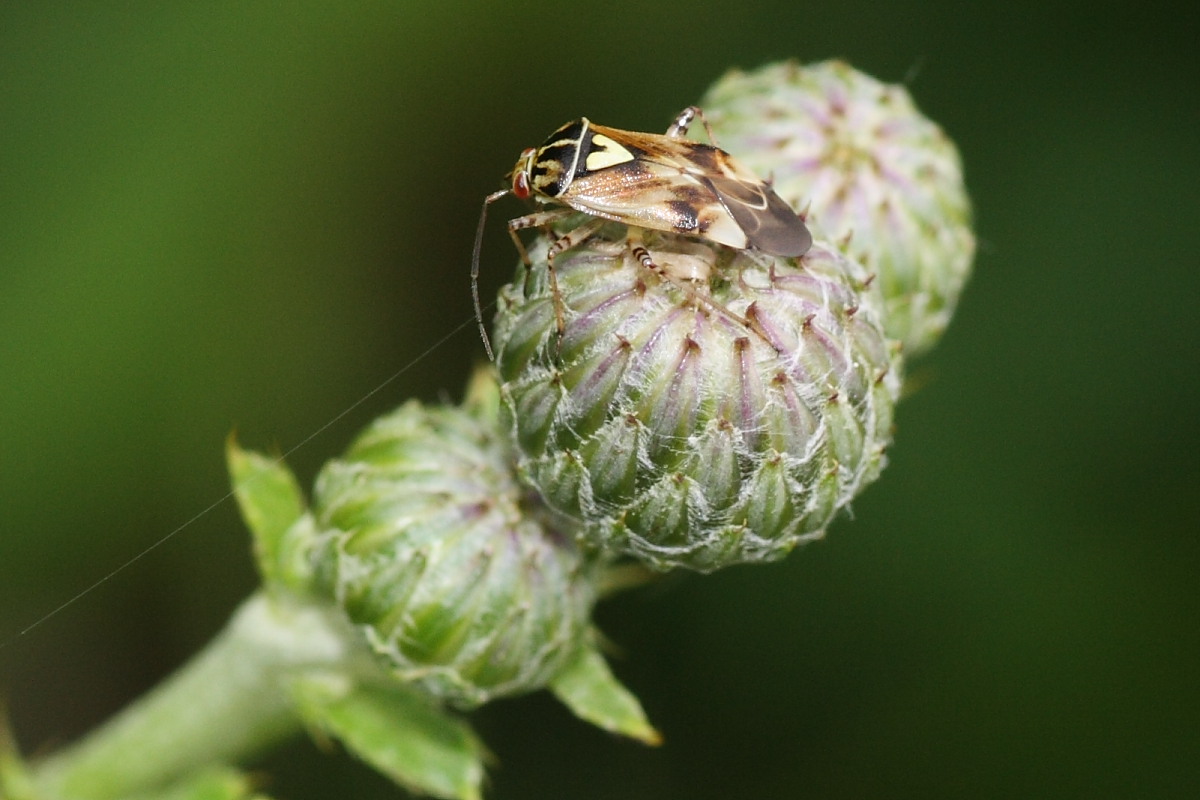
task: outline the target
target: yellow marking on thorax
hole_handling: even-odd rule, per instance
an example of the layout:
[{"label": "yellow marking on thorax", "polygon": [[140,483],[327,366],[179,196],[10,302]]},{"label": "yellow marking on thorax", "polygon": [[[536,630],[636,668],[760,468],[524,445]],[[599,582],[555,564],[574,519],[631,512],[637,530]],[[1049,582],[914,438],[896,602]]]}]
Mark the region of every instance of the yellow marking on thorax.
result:
[{"label": "yellow marking on thorax", "polygon": [[585,163],[586,169],[590,171],[599,170],[635,160],[633,154],[623,146],[610,138],[601,134],[596,134],[592,139],[592,147],[587,156]]}]

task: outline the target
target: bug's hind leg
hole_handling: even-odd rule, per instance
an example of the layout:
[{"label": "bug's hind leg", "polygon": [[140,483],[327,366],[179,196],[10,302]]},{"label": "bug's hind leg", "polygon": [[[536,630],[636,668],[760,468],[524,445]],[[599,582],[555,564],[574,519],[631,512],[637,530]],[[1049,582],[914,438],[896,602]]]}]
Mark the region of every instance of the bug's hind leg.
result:
[{"label": "bug's hind leg", "polygon": [[657,264],[644,244],[641,230],[630,227],[628,239],[633,257],[644,268],[658,275],[661,279],[684,292],[688,299],[698,305],[702,305],[720,314],[744,327],[770,344],[770,340],[757,321],[751,316],[744,316],[735,312],[697,288],[697,284],[706,285],[710,275],[711,263],[700,269],[694,268],[685,276],[672,272],[670,268]]},{"label": "bug's hind leg", "polygon": [[692,122],[699,117],[708,137],[709,141],[714,147],[718,146],[714,133],[702,109],[697,106],[688,106],[676,118],[675,122],[669,127],[666,136],[673,138],[681,138],[685,136]]}]

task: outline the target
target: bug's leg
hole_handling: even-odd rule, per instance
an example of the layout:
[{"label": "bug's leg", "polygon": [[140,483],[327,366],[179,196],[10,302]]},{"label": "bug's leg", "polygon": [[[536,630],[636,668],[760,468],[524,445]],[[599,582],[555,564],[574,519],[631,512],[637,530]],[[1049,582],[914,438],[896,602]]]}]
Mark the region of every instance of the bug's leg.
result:
[{"label": "bug's leg", "polygon": [[[559,291],[554,261],[556,256],[579,244],[595,233],[607,220],[600,218],[591,218],[576,228],[553,240],[547,249],[547,272],[553,299],[557,331],[560,345],[565,329],[565,307]],[[527,269],[531,266],[531,261],[517,231],[533,227],[544,227],[549,235],[554,235],[548,226],[552,223],[576,213],[572,208],[547,210],[511,220],[508,225],[510,234]]]},{"label": "bug's leg", "polygon": [[710,144],[718,148],[719,146],[714,133],[708,120],[702,109],[694,106],[696,115],[700,120],[704,128]]},{"label": "bug's leg", "polygon": [[636,228],[630,228],[628,239],[633,257],[642,267],[656,274],[663,280],[683,292],[695,305],[704,305],[744,325],[750,324],[744,318],[703,294],[697,289],[696,284],[707,280],[707,274],[682,277],[672,273],[669,269],[655,262],[645,246],[642,231]]},{"label": "bug's leg", "polygon": [[676,118],[672,125],[668,129],[666,135],[672,138],[680,138],[685,136],[691,123],[700,111],[699,107],[693,106],[689,106],[682,111]]},{"label": "bug's leg", "polygon": [[608,223],[607,219],[599,217],[592,217],[577,227],[569,231],[554,241],[550,246],[547,253],[548,259],[552,260],[560,254],[579,245],[595,234],[603,225]]},{"label": "bug's leg", "polygon": [[698,305],[702,305],[745,327],[770,344],[770,339],[754,318],[738,314],[698,289],[695,284],[702,279],[698,278],[685,279],[671,274],[669,270],[657,264],[645,246],[639,229],[631,228],[629,238],[633,257],[645,268],[685,293],[691,301]]},{"label": "bug's leg", "polygon": [[[548,235],[553,235],[549,228],[550,224],[573,213],[568,209],[556,209],[534,213],[513,219],[508,222],[509,234],[527,271],[527,281],[532,265],[528,252],[518,233],[521,230],[537,227],[544,227]],[[565,321],[562,301],[558,290],[556,274],[553,267],[552,259],[547,257],[547,268],[552,294],[557,328],[560,341],[564,329]]]},{"label": "bug's leg", "polygon": [[712,129],[702,109],[697,106],[689,106],[682,111],[668,130],[666,135],[673,138],[680,138],[686,136],[691,123],[698,117],[705,129],[710,144],[718,146]]},{"label": "bug's leg", "polygon": [[525,246],[518,235],[518,231],[536,227],[544,227],[557,220],[565,218],[574,212],[570,209],[555,209],[537,212],[509,220],[507,226],[509,234],[525,267],[530,268],[532,263]]},{"label": "bug's leg", "polygon": [[549,280],[555,307],[555,312],[558,335],[558,346],[561,347],[562,338],[565,332],[565,307],[559,291],[557,279],[557,272],[554,265],[554,259],[562,253],[577,246],[596,233],[608,220],[601,218],[593,217],[553,241],[547,250],[547,266]]}]

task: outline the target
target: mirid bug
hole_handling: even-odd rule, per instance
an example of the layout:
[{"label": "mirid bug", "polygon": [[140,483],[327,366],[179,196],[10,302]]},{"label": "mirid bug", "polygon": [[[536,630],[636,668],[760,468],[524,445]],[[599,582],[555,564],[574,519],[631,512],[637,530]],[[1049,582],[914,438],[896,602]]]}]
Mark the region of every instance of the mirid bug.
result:
[{"label": "mirid bug", "polygon": [[[798,257],[808,251],[813,238],[801,218],[768,185],[718,147],[682,138],[697,115],[708,128],[699,108],[691,106],[680,113],[665,135],[633,132],[600,126],[583,117],[559,128],[539,148],[526,148],[509,174],[510,186],[485,198],[474,248],[471,274],[474,305],[488,357],[493,355],[483,322],[477,284],[481,244],[488,205],[507,194],[533,199],[550,207],[509,221],[507,228],[526,267],[531,263],[517,231],[547,225],[579,211],[595,217],[554,240],[546,254],[553,293],[558,297],[553,258],[585,241],[609,220],[640,228],[689,235],[738,249],[754,249],[773,256]],[[649,268],[658,270],[634,229],[630,236],[635,256]],[[562,309],[555,306],[560,334],[564,326]]]}]

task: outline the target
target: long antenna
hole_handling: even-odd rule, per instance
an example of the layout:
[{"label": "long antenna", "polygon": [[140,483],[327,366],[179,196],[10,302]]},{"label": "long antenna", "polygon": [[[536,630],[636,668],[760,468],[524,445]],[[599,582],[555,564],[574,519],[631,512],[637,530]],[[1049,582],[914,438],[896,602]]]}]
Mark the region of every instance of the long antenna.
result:
[{"label": "long antenna", "polygon": [[494,361],[495,359],[483,318],[478,288],[479,267],[483,235],[485,227],[487,210],[489,205],[496,200],[510,193],[510,189],[504,189],[488,195],[483,202],[473,249],[471,276],[472,294],[475,315],[478,325],[480,334],[489,360]]}]

